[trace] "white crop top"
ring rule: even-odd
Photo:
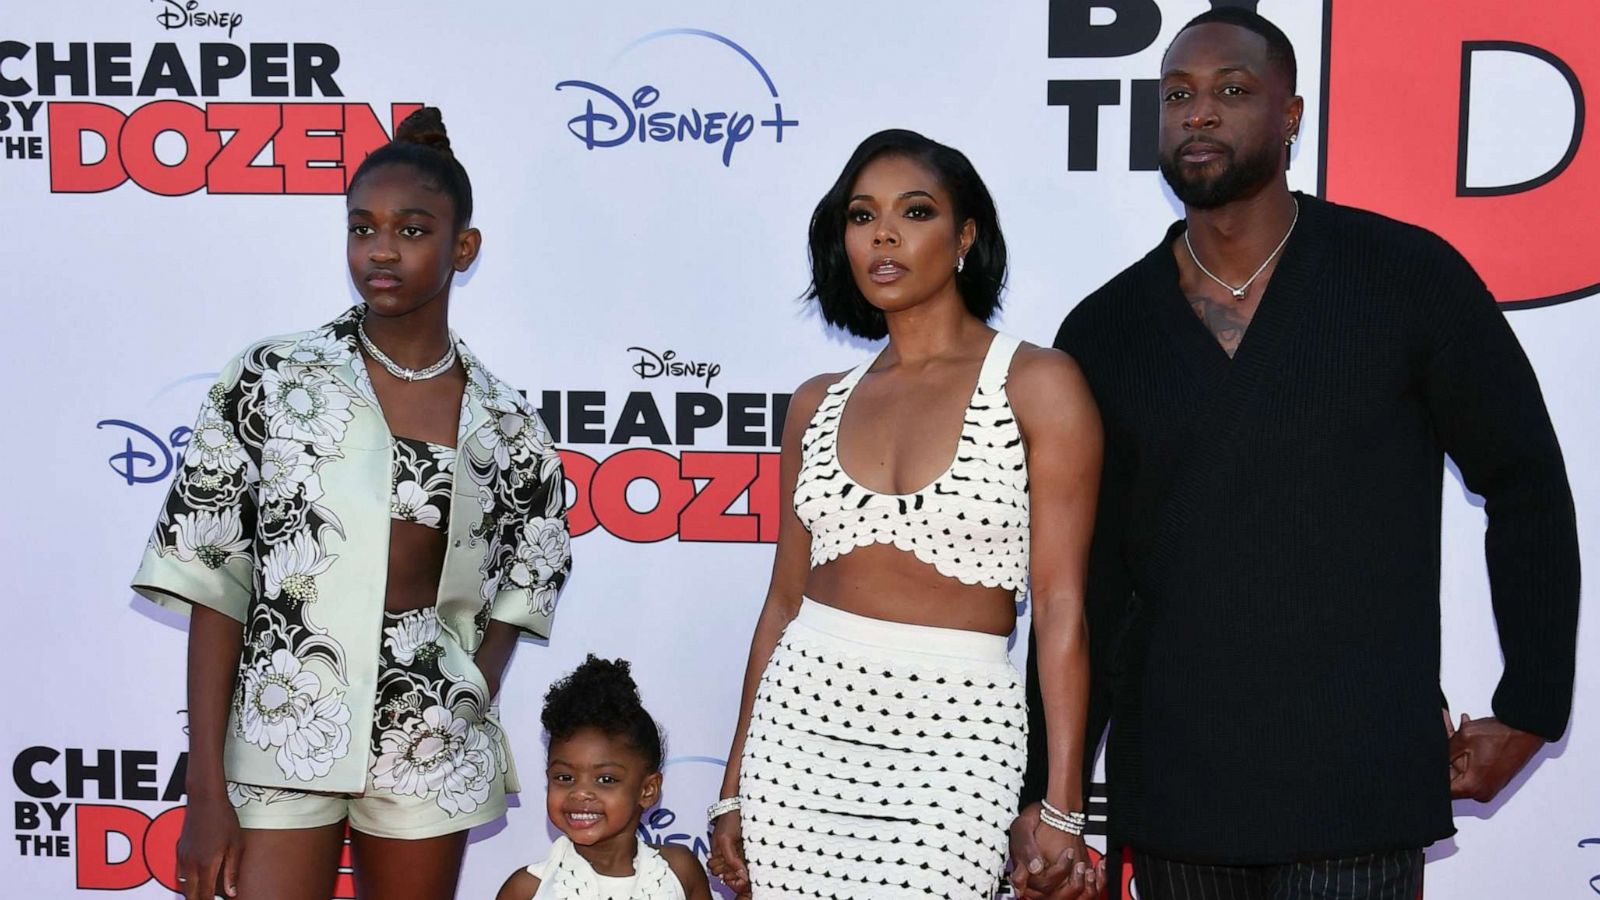
[[[1029,553],[1029,503],[1026,458],[1020,431],[1005,390],[1010,363],[1019,343],[1016,338],[996,333],[986,354],[973,396],[968,404],[954,458],[948,468],[924,488],[909,494],[880,493],[863,488],[845,472],[837,457],[839,424],[853,389],[875,360],[865,362],[830,387],[802,437],[802,461],[794,496],[796,514],[811,534],[811,567],[818,567],[861,546],[883,542],[913,554],[941,574],[964,583],[1006,587],[1021,594],[1027,582]]]

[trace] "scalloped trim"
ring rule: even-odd
[[[1019,582],[1008,578],[1002,573],[986,574],[936,558],[930,553],[909,544],[908,539],[894,534],[874,535],[869,533],[855,535],[849,545],[841,547],[834,546],[820,547],[814,542],[812,546],[811,567],[815,568],[840,558],[857,548],[877,544],[887,544],[911,555],[919,561],[932,567],[940,574],[970,586],[981,586],[989,588],[1002,587],[1012,590],[1020,595],[1026,593],[1027,588],[1026,581]]]

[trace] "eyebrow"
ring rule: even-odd
[[[1254,75],[1254,70],[1244,63],[1219,67],[1213,70],[1213,74],[1221,74],[1240,73]],[[1162,78],[1189,76],[1191,73],[1183,69],[1171,69],[1162,73]]]
[[[897,199],[907,199],[913,197],[924,197],[931,200],[935,199],[931,193],[921,190],[913,190],[899,194]],[[851,201],[860,200],[865,200],[870,201],[875,199],[872,195],[858,194],[850,198]]]
[[[611,768],[626,769],[626,765],[619,762],[603,761],[590,767],[591,768]],[[578,768],[575,765],[559,758],[551,758],[548,763],[547,768],[562,766],[569,768]]]
[[[435,219],[439,218],[434,213],[429,210],[421,208],[403,208],[396,211],[399,215],[420,215]],[[354,216],[358,215],[373,216],[372,212],[365,209],[357,208],[348,211],[348,215]]]

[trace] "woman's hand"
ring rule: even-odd
[[[714,821],[708,867],[711,873],[717,877],[730,889],[740,896],[750,894],[751,886],[742,849],[742,826],[738,811],[734,810],[720,816]]]
[[[1009,829],[1010,851],[1013,867],[1010,878],[1014,892],[1024,900],[1073,900],[1101,897],[1104,889],[1104,862],[1099,868],[1089,866],[1089,852],[1082,839],[1041,823],[1041,804],[1036,802],[1023,809]],[[1094,875],[1094,881],[1087,880],[1089,875]]]
[[[234,809],[225,796],[218,799],[202,800],[190,798],[176,852],[179,887],[185,900],[212,900],[219,893],[231,898],[238,895],[238,874],[243,851],[242,832]]]
[[[1104,868],[1092,864],[1088,848],[1080,835],[1074,835],[1040,822],[1034,830],[1034,839],[1043,858],[1049,861],[1052,868],[1061,865],[1065,870],[1065,878],[1056,890],[1048,894],[1051,900],[1096,900],[1104,895]]]
[[[491,620],[474,655],[474,662],[481,673],[489,693],[485,700],[485,710],[494,701],[503,682],[504,673],[517,644],[519,633],[515,626],[500,620]]]
[[[188,685],[189,753],[185,784],[188,801],[177,850],[178,887],[186,900],[212,900],[219,893],[231,898],[238,895],[237,882],[243,843],[237,816],[227,796],[223,762],[223,744],[244,634],[241,622],[198,602],[193,608],[188,645]]]

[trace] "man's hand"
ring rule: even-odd
[[[1035,832],[1040,826],[1040,804],[1034,803],[1025,808],[1014,821],[1010,829],[1010,850],[1014,867],[1010,877],[1015,893],[1024,900],[1089,900],[1104,896],[1105,874],[1103,859],[1098,867],[1091,865],[1087,849],[1080,838],[1073,838],[1051,860],[1041,848]]]
[[[1452,796],[1457,799],[1468,798],[1481,802],[1491,802],[1545,743],[1544,738],[1511,727],[1492,717],[1472,719],[1463,712],[1460,724],[1450,735],[1449,746]]]

